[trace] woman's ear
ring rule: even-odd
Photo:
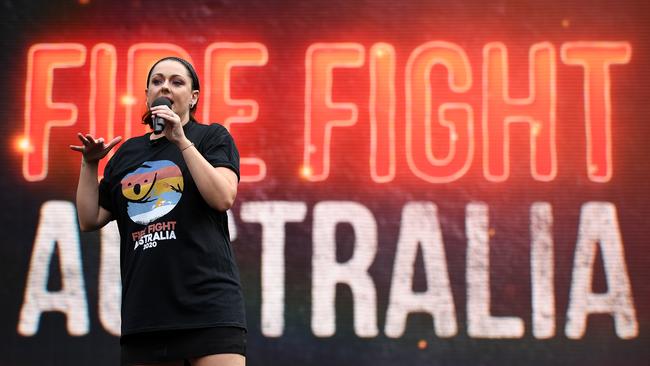
[[[192,99],[191,104],[195,106],[198,101],[200,92],[197,90],[193,90],[192,93]]]

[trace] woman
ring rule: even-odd
[[[102,138],[79,134],[82,145],[70,148],[83,154],[76,200],[80,227],[83,231],[97,230],[113,219],[118,223],[121,241],[122,313],[121,359],[123,365],[151,364],[165,366],[180,365],[205,366],[244,365],[246,336],[244,309],[238,271],[230,244],[226,212],[235,200],[239,178],[239,155],[232,138],[226,129],[219,124],[203,125],[196,122],[193,115],[198,103],[200,84],[193,66],[181,58],[167,57],[155,63],[147,78],[146,98],[148,110],[142,120],[152,128],[155,117],[164,119],[164,129],[161,134],[149,133],[128,140],[118,149],[107,165],[101,182],[97,182],[98,162],[122,139],[118,137],[106,144]],[[168,99],[172,106],[160,105],[152,106],[153,101],[162,97]]]

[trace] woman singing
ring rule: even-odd
[[[83,154],[76,199],[80,228],[85,231],[97,230],[115,219],[120,232],[122,296],[121,351],[122,365],[199,366],[245,365],[246,337],[244,306],[238,270],[230,243],[226,213],[235,200],[239,178],[239,155],[231,134],[220,124],[205,125],[197,123],[194,116],[199,98],[200,88],[198,77],[192,65],[181,58],[167,57],[156,62],[149,72],[145,91],[148,111],[142,120],[152,128],[155,120],[163,119],[165,129],[159,134],[151,132],[125,141],[107,164],[103,179],[97,183],[98,163],[122,138],[116,138],[107,143],[101,138],[78,134],[82,144],[70,148]]]

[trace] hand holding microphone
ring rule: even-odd
[[[158,134],[162,133],[165,127],[165,119],[156,115],[153,119],[153,133]],[[151,107],[154,107],[164,105],[171,108],[173,101],[165,97],[159,97],[153,101]]]

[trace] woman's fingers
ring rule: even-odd
[[[85,135],[78,133],[77,135],[79,139],[83,144],[82,146],[78,145],[69,145],[71,150],[80,152],[84,154],[84,156],[89,155],[96,155],[98,154],[103,156],[107,154],[110,150],[122,140],[122,136],[119,136],[110,141],[106,146],[103,136],[96,139],[90,134]]]
[[[79,139],[83,144],[87,146],[87,145],[91,143],[88,140],[83,134],[79,133],[77,135]]]
[[[111,150],[114,146],[120,142],[122,138],[123,137],[119,136],[115,138],[107,145],[106,149],[108,150]]]
[[[155,106],[151,108],[152,113],[153,112],[162,111],[173,111],[168,106],[164,105],[158,105],[160,106]]]
[[[160,106],[152,107],[150,111],[154,117],[158,116],[167,120],[174,121],[178,120],[179,121],[180,121],[180,117],[172,110],[168,107],[163,105],[164,106]]]

